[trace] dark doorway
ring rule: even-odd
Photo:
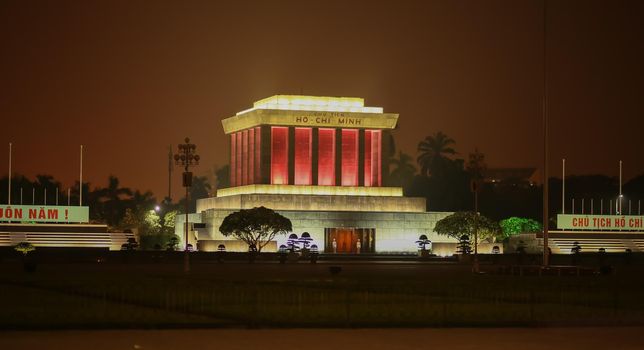
[[[336,246],[335,253],[341,254],[344,253],[349,253],[354,254],[358,253],[358,239],[360,242],[360,253],[375,253],[375,229],[363,228],[325,228],[325,253],[334,253],[333,241]]]

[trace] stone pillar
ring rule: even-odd
[[[312,128],[312,157],[311,162],[312,162],[311,166],[312,176],[312,185],[318,185],[318,157],[319,153],[318,146],[318,128]]]
[[[263,124],[260,128],[261,135],[260,140],[261,145],[260,158],[260,164],[261,177],[260,184],[270,184],[271,166],[271,127]]]

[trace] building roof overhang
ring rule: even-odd
[[[262,125],[282,126],[317,127],[342,128],[383,129],[395,129],[399,114],[389,113],[383,113],[382,107],[364,107],[364,100],[360,98],[288,95],[276,95],[271,97],[255,102],[252,108],[238,113],[234,116],[222,120],[223,130],[227,134]]]

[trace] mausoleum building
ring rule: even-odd
[[[388,154],[391,140],[389,133],[397,126],[398,114],[385,112],[379,107],[366,107],[362,98],[277,95],[255,102],[253,107],[221,121],[229,144],[230,174],[230,187],[218,190],[215,197],[197,200],[197,213],[190,215],[190,221],[194,223],[193,239],[197,240],[197,249],[211,251],[223,244],[228,251],[246,251],[248,247],[231,237],[224,237],[218,229],[224,218],[234,211],[262,206],[275,210],[291,220],[294,234],[308,232],[322,253],[416,253],[418,236],[425,235],[432,241],[434,252],[438,254],[452,254],[455,248],[454,240],[432,232],[436,222],[451,213],[427,212],[425,199],[404,197],[402,188],[385,186],[388,169],[384,156]],[[277,237],[275,242],[264,249],[273,250],[286,242],[287,237]],[[178,215],[177,234],[183,238],[181,219]]]

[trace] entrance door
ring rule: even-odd
[[[347,253],[354,254],[358,253],[358,241],[360,241],[360,253],[375,253],[375,229],[349,228],[325,228],[325,253],[334,253],[334,240],[335,242],[335,253]]]

